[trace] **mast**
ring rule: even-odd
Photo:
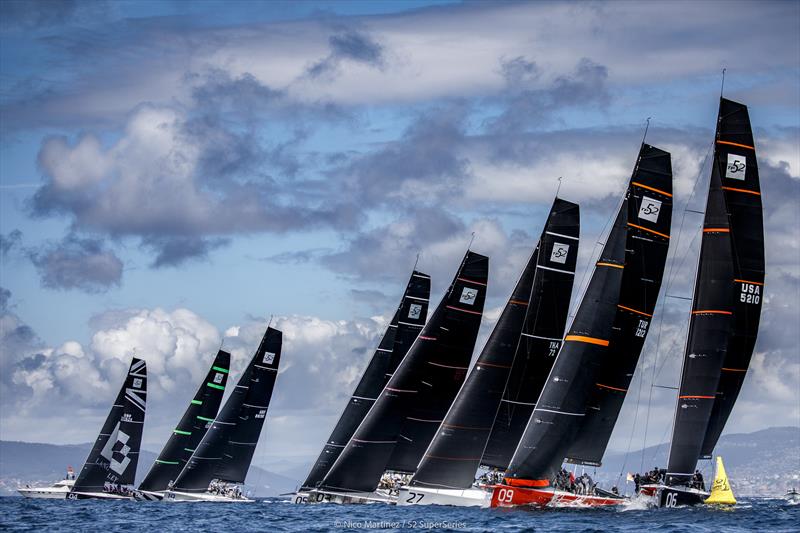
[[[504,309],[472,370],[421,461],[410,484],[414,486],[430,486],[442,488],[470,488],[486,447],[497,416],[502,411],[504,430],[515,414],[526,408],[529,415],[532,408],[516,400],[523,389],[527,392],[536,376],[543,382],[555,357],[566,322],[577,257],[579,232],[579,205],[556,198],[541,235]],[[509,383],[514,387],[511,393],[506,388]],[[508,458],[516,445],[514,440]],[[505,436],[508,431],[498,431]]]
[[[230,366],[230,353],[219,350],[207,374],[176,427],[145,478],[139,486],[139,490],[148,491],[162,491],[167,489],[170,482],[175,480],[204,436],[216,417],[223,397]]]
[[[244,483],[262,430],[278,371],[283,334],[278,330],[268,327],[256,352],[216,418],[174,483],[174,489],[185,492],[205,492],[213,479],[234,483]]]
[[[322,486],[333,490],[367,492],[375,490],[384,471],[388,469],[391,459],[395,465],[410,465],[411,472],[415,468],[464,380],[477,336],[484,305],[488,274],[488,257],[468,251],[445,296],[368,413],[323,481]],[[409,442],[396,453],[400,441]]]
[[[430,276],[414,270],[410,278],[400,303],[366,369],[320,454],[302,486],[304,488],[314,488],[322,481],[386,384],[407,352],[423,326],[427,317],[430,293]]]
[[[73,487],[73,492],[103,492],[107,483],[119,486],[133,485],[137,466],[142,437],[146,403],[147,385],[146,361],[134,357],[125,380],[103,425],[100,433]]]
[[[629,184],[628,201],[628,213],[629,221],[626,242],[625,266],[608,355],[608,362],[600,367],[581,427],[567,454],[567,462],[595,466],[599,466],[617,420],[638,362],[655,309],[662,281],[668,251],[672,211],[672,174],[670,153],[643,143]]]
[[[759,322],[764,279],[763,225],[758,177],[752,134],[746,107],[723,98],[720,103],[714,154],[697,275],[667,471],[667,483],[673,485],[689,483],[699,458],[710,455],[729,415],[740,389],[751,357]]]

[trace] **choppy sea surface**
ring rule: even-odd
[[[581,532],[633,532],[640,533],[696,531],[717,533],[758,531],[769,533],[800,531],[800,506],[781,499],[741,499],[739,504],[730,508],[703,507],[668,509],[653,509],[639,503],[616,509],[482,509],[435,506],[399,507],[381,504],[361,505],[295,505],[279,499],[262,500],[255,503],[180,503],[80,500],[38,500],[6,497],[0,499],[0,529],[11,531],[149,531],[261,531],[265,532],[427,530],[470,532],[524,531],[572,533]]]

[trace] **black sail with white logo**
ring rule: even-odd
[[[588,400],[601,365],[608,363],[608,350],[619,299],[624,266],[630,195],[628,189],[572,323],[516,450],[510,462],[505,478],[507,484],[523,486],[542,486],[547,484],[559,469],[571,443],[576,435],[585,416]]]
[[[430,293],[430,276],[417,271],[413,271],[400,304],[393,317],[357,386],[318,458],[302,486],[306,488],[316,487],[323,479],[377,398],[424,325],[427,316]]]
[[[422,459],[411,482],[411,486],[430,486],[442,488],[470,488],[491,434],[507,434],[512,422],[521,422],[520,435],[528,417],[522,423],[519,407],[529,407],[506,397],[518,398],[538,373],[543,382],[557,351],[566,321],[578,250],[579,228],[579,208],[576,204],[556,198],[543,231],[506,305],[473,368]],[[503,414],[501,431],[493,432],[492,427],[499,412]],[[514,387],[510,394],[505,390],[508,383]],[[508,460],[517,442],[510,449]]]
[[[134,357],[125,380],[95,442],[94,446],[74,484],[73,492],[84,493],[94,493],[103,492],[109,485],[120,486],[132,485],[134,481],[142,438],[145,413],[147,388],[147,374],[145,361]]]
[[[670,153],[643,143],[631,180],[628,199],[629,220],[626,244],[625,267],[623,273],[620,298],[608,351],[608,361],[599,368],[582,425],[567,454],[567,462],[599,466],[617,420],[639,359],[658,299],[668,251],[672,209],[672,174]]]
[[[676,410],[667,473],[667,484],[688,484],[699,458],[710,455],[729,415],[739,391],[751,357],[759,322],[764,277],[763,226],[758,178],[752,134],[745,105],[721,99],[715,146],[691,316]]]
[[[269,326],[256,352],[216,418],[174,483],[174,490],[188,492],[205,492],[213,479],[235,483],[244,483],[266,416],[279,367],[282,339],[282,332]]]
[[[216,417],[223,397],[230,366],[230,353],[219,350],[208,372],[196,393],[146,477],[139,486],[139,490],[148,491],[162,491],[167,489],[170,482],[175,480]]]
[[[732,332],[723,364],[712,411],[701,449],[701,457],[710,457],[741,389],[755,345],[760,320],[765,276],[763,218],[759,176],[750,119],[745,105],[722,98],[720,105],[716,143],[715,163],[722,177],[722,189],[729,218],[731,243],[734,256],[734,292]]]
[[[464,380],[477,336],[484,305],[488,273],[488,258],[470,251],[466,255],[445,296],[399,366],[323,481],[322,486],[329,490],[367,492],[375,490],[391,459],[399,464],[415,467]],[[393,457],[399,440],[410,444]]]

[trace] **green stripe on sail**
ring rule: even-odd
[[[209,422],[213,422],[214,420],[215,419],[205,417],[198,415],[197,414],[196,418],[203,421]]]
[[[172,465],[176,465],[181,464],[177,461],[166,461],[158,459],[156,459],[156,463]]]
[[[228,369],[220,368],[222,367],[212,366],[212,370],[213,370],[225,373],[227,374],[229,371]]]
[[[178,429],[174,429],[173,432],[177,434],[184,435],[191,435],[191,432],[183,431]]]
[[[220,390],[224,390],[225,388],[226,387],[222,386],[216,384],[210,383],[206,383],[207,386]]]
[[[202,405],[203,402],[200,400],[191,400],[191,404],[198,405]]]

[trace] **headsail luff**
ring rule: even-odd
[[[624,267],[629,201],[626,194],[581,302],[548,378],[537,401],[533,412],[511,461],[504,480],[507,484],[525,486],[547,486],[559,469],[571,443],[578,431],[585,415],[589,394],[593,389],[600,366],[608,362],[608,351],[618,304]]]
[[[515,400],[523,391],[527,393],[532,381],[541,375],[539,382],[544,381],[560,345],[568,311],[578,250],[579,226],[579,209],[577,205],[557,198],[554,202],[539,241],[535,247],[506,305],[473,368],[422,459],[410,484],[414,486],[430,486],[442,488],[470,488],[488,441],[499,410],[503,412],[503,430],[507,429],[515,414],[527,406]],[[507,384],[514,386],[512,392],[506,391]],[[517,442],[511,446],[507,462]],[[518,434],[523,430],[526,417]]]
[[[747,107],[742,104],[722,98],[720,105],[716,140],[715,163],[722,178],[722,187],[730,222],[730,235],[734,258],[734,295],[732,333],[723,365],[712,411],[701,450],[701,457],[709,459],[734,405],[744,380],[754,348],[759,325],[764,291],[765,271],[765,260],[762,205],[759,176],[752,132]],[[742,159],[746,168],[741,171]]]
[[[145,413],[147,388],[146,361],[133,357],[128,373],[97,439],[73,487],[74,492],[102,493],[106,484],[122,486],[132,485],[134,482],[142,438]]]
[[[211,481],[215,479],[236,483],[244,483],[267,413],[279,367],[282,341],[282,333],[278,330],[268,327],[256,352],[216,418],[174,483],[174,490],[186,492],[203,492],[207,490]]]
[[[758,327],[764,278],[763,228],[758,178],[752,136],[745,106],[721,98],[714,153],[693,302],[667,470],[667,483],[674,485],[688,484],[700,457],[709,456],[722,430],[740,389],[752,352]]]
[[[606,363],[600,367],[581,427],[567,454],[567,462],[599,466],[617,420],[639,359],[657,302],[668,252],[672,210],[672,174],[670,153],[643,143],[630,182],[628,196],[628,227],[625,262],[620,297]]]
[[[565,263],[563,270],[571,271],[573,275],[550,270],[551,257],[545,256],[538,259],[538,264],[546,270],[536,273],[539,277],[533,288],[538,307],[529,309],[526,319],[520,344],[488,442],[481,459],[481,465],[506,471],[528,422],[534,407],[562,344],[574,278],[575,264]],[[548,231],[560,235],[578,236],[578,215],[576,211],[574,220],[569,216],[566,221],[554,220],[548,223],[552,226]],[[558,243],[565,244],[564,240],[558,239]]]
[[[420,424],[428,424],[435,431],[465,378],[482,316],[488,276],[488,257],[468,251],[447,293],[345,448],[323,481],[322,486],[330,490],[368,492],[375,490],[395,450],[397,442],[406,438],[428,439],[419,455],[423,453],[433,435],[425,431],[418,431]],[[411,452],[407,457],[416,452],[416,448],[406,448]]]
[[[302,486],[304,488],[314,488],[321,482],[363,419],[423,327],[427,317],[430,293],[430,276],[417,271],[413,271],[406,288],[401,302],[349,401],[324,447]]]
[[[230,353],[219,350],[208,372],[190,403],[152,467],[140,485],[138,490],[151,491],[162,491],[167,489],[170,482],[175,480],[211,425],[218,413],[229,373],[230,363]]]

